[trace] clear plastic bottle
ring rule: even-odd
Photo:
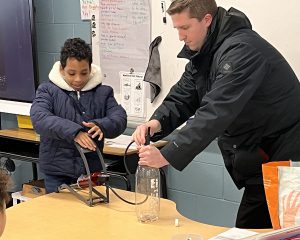
[[[138,166],[135,177],[136,177],[135,192],[135,202],[136,214],[139,222],[145,223],[155,221],[159,218],[160,204],[160,174],[159,169],[146,166]]]

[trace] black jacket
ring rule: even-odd
[[[246,184],[253,184],[262,183],[261,170],[262,161],[294,159],[300,161],[300,84],[292,69],[280,53],[270,44],[251,29],[251,25],[247,17],[241,12],[232,8],[228,11],[219,8],[209,30],[206,42],[199,52],[192,52],[185,46],[178,56],[190,59],[180,80],[173,86],[161,105],[150,118],[159,120],[162,126],[159,138],[166,136],[192,116],[195,115],[194,119],[179,131],[175,139],[160,151],[172,166],[179,170],[184,168],[217,137],[228,170],[239,189]],[[269,156],[265,158],[261,157],[263,150]]]

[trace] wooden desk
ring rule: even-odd
[[[19,128],[15,129],[6,129],[0,130],[0,138],[4,138],[11,139],[19,141],[31,142],[37,144],[39,144],[40,140],[40,138],[38,134],[33,130],[29,129],[22,129]],[[104,146],[103,153],[106,154],[114,155],[119,156],[124,156],[125,152],[125,148],[114,147],[110,145],[105,144]],[[159,147],[166,145],[167,141],[159,141],[155,143],[153,143],[154,146]],[[129,149],[127,152],[127,155],[131,155],[137,153],[137,150],[133,149]]]
[[[6,240],[52,240],[56,239],[73,240],[91,239],[126,240],[170,240],[173,235],[184,233],[190,233],[201,234],[206,239],[216,235],[228,229],[227,228],[208,225],[193,221],[186,218],[179,214],[176,209],[175,203],[169,200],[161,199],[161,206],[160,217],[158,221],[151,223],[143,224],[138,222],[135,213],[133,205],[126,204],[120,200],[110,191],[110,203],[89,207],[68,192],[64,192],[45,195],[17,205],[7,209],[7,224],[3,235],[1,239]],[[118,190],[116,191],[129,201],[134,201],[134,193]],[[174,223],[176,218],[179,219],[180,227],[175,227]],[[104,193],[102,189],[98,187],[99,191]]]
[[[38,134],[33,130],[29,129],[22,129],[18,128],[16,129],[6,129],[0,130],[0,136],[9,138],[18,140],[34,142],[34,143],[38,143],[40,142],[40,138]]]
[[[125,148],[114,147],[110,145],[106,144],[104,144],[103,153],[106,154],[120,156],[124,156],[125,154]],[[154,143],[151,145],[157,146],[155,147],[160,148],[166,145],[167,143],[167,141],[159,141]],[[136,154],[137,152],[137,150],[135,149],[128,149],[127,154],[128,155]],[[128,145],[130,143],[129,141]]]

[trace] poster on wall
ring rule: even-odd
[[[120,78],[121,98],[121,104],[124,108],[126,111],[128,116],[142,118],[146,117],[145,116],[145,90],[143,78],[144,78],[144,73],[136,72],[131,71],[129,72],[120,71],[119,74]]]
[[[104,83],[113,86],[115,93],[120,94],[121,90],[120,86],[122,86],[119,74],[119,71],[130,72],[132,68],[134,72],[145,72],[148,64],[149,48],[151,38],[150,17],[150,5],[149,0],[99,0],[99,40],[100,62],[101,68],[104,75]]]

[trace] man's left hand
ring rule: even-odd
[[[148,146],[144,146],[138,147],[139,153],[139,159],[140,157],[138,164],[141,165],[145,165],[150,167],[159,168],[160,168],[164,166],[169,165],[169,162],[167,161],[156,147],[151,145],[146,145]]]

